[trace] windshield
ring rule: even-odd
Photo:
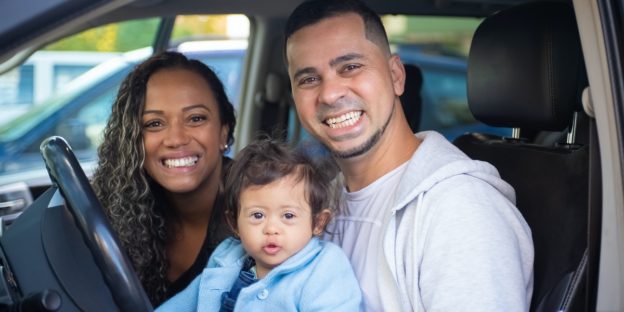
[[[7,114],[0,114],[0,184],[11,182],[12,175],[26,176],[28,171],[37,171],[39,175],[47,176],[39,149],[41,142],[50,136],[57,135],[66,139],[80,162],[87,171],[95,166],[97,159],[97,151],[116,95],[122,81],[134,67],[152,54],[152,47],[145,47],[145,43],[152,41],[145,36],[156,34],[158,24],[153,18],[112,24],[86,31],[52,44],[45,49],[37,52],[18,68],[0,76],[0,108],[6,110]],[[221,25],[229,16],[188,16],[177,19],[170,49],[183,53],[192,59],[200,60],[212,68],[223,83],[229,98],[236,108],[238,104],[244,62],[247,51],[247,39],[243,37],[230,38],[225,34],[214,35],[210,25]],[[136,40],[132,33],[143,36]],[[235,16],[239,22],[242,16]],[[245,23],[237,22],[238,27]],[[109,36],[112,41],[105,40]]]

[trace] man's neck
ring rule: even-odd
[[[412,156],[421,142],[411,131],[406,122],[398,124],[395,128],[388,127],[377,144],[363,155],[347,159],[337,159],[337,162],[344,176],[347,189],[350,192],[361,190],[389,172],[408,161]]]

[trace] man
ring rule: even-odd
[[[365,297],[364,310],[373,311],[516,311],[528,311],[532,291],[533,275],[533,248],[530,230],[514,204],[515,194],[513,188],[501,179],[493,166],[483,162],[471,160],[435,131],[412,134],[398,98],[404,92],[405,70],[398,56],[391,54],[385,31],[378,15],[357,0],[314,0],[302,3],[291,14],[285,30],[285,49],[287,65],[298,116],[305,128],[331,151],[341,170],[345,186],[343,192],[344,204],[330,229],[329,239],[339,244],[350,258]]]

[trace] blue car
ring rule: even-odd
[[[110,113],[112,103],[122,80],[137,64],[151,55],[151,47],[130,52],[99,65],[77,78],[59,95],[35,107],[8,123],[0,126],[0,184],[14,182],[11,173],[16,171],[22,178],[25,172],[34,169],[44,169],[39,150],[40,143],[49,136],[58,135],[66,138],[87,172],[94,168],[97,156],[96,151],[101,139],[101,134]],[[468,108],[466,96],[466,60],[456,57],[428,54],[418,49],[399,48],[397,52],[405,64],[416,64],[422,70],[423,82],[421,91],[422,109],[418,130],[437,130],[451,140],[465,132],[486,132],[502,135],[510,135],[510,129],[489,127],[475,120]],[[195,45],[191,48],[182,51],[190,57],[198,59],[212,67],[223,81],[228,94],[236,109],[242,78],[242,68],[245,58],[246,49],[238,45],[229,48],[207,49],[207,45]],[[300,141],[313,141],[303,129],[296,138],[291,135],[291,140]],[[324,148],[316,143],[305,145],[314,153],[325,153]],[[297,121],[293,110],[290,120],[291,126]],[[47,176],[42,174],[44,181],[40,184],[47,184]],[[38,182],[27,179],[32,186]],[[406,88],[416,88],[407,84]]]
[[[470,132],[488,133],[501,136],[511,136],[511,128],[499,128],[486,125],[476,120],[468,108],[467,98],[466,77],[467,67],[466,60],[462,57],[426,51],[419,47],[399,46],[396,52],[401,58],[403,63],[416,65],[422,72],[421,106],[420,121],[418,130],[435,130],[441,133],[451,141],[460,135]],[[414,86],[406,85],[406,89]],[[403,103],[404,106],[410,103]]]
[[[30,169],[43,168],[39,147],[42,141],[49,136],[58,135],[68,139],[81,164],[89,166],[95,163],[97,147],[101,139],[101,135],[111,111],[111,104],[124,77],[139,63],[152,54],[151,48],[145,48],[127,53],[120,57],[104,62],[75,79],[57,96],[33,108],[17,118],[0,127],[0,171],[3,175],[2,181],[11,182],[10,172],[23,172]],[[191,58],[200,60],[212,67],[223,82],[229,97],[236,107],[238,100],[242,69],[245,57],[246,49],[238,47],[230,49],[181,51]]]

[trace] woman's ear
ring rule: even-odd
[[[313,235],[318,236],[320,236],[323,232],[325,228],[325,227],[329,221],[331,216],[331,211],[328,209],[323,209],[318,213],[316,214],[314,222]]]
[[[220,135],[220,148],[221,152],[225,152],[229,147],[227,143],[228,143],[229,126],[225,125],[222,125]]]

